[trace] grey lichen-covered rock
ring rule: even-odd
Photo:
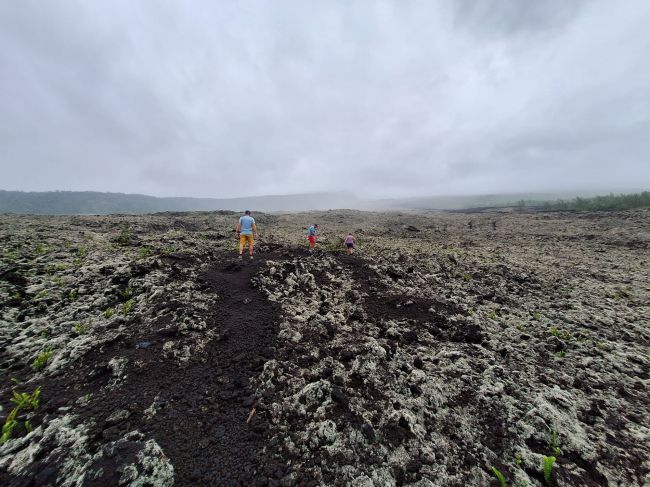
[[[57,464],[56,485],[68,487],[81,487],[89,479],[98,480],[116,468],[122,472],[118,484],[144,487],[148,485],[172,486],[174,481],[174,469],[167,458],[154,440],[145,440],[143,435],[137,431],[129,433],[119,440],[102,445],[98,453],[91,454],[91,441],[88,436],[89,425],[79,422],[73,414],[54,419],[45,425],[40,426],[24,437],[13,440],[0,447],[0,467],[6,470],[13,475],[18,476],[28,471],[33,463],[38,461],[44,464]],[[132,462],[125,464],[114,464],[121,459],[133,458]],[[119,415],[123,420],[125,415],[123,410]],[[115,416],[109,423],[117,421]]]
[[[107,425],[112,425],[120,423],[125,420],[129,418],[131,414],[128,410],[121,409],[113,412],[105,421]]]
[[[466,215],[441,213],[399,214],[341,211],[266,216],[265,237],[252,266],[231,263],[233,215],[208,214],[87,217],[0,216],[0,341],[3,345],[0,367],[17,381],[0,381],[5,417],[13,389],[27,394],[42,386],[41,404],[37,411],[24,411],[11,439],[0,447],[0,474],[12,480],[37,474],[39,484],[169,485],[174,474],[187,483],[193,469],[175,469],[152,438],[129,430],[149,431],[187,410],[204,425],[231,404],[239,425],[254,406],[257,411],[248,427],[267,438],[262,451],[270,470],[250,471],[276,485],[299,485],[312,479],[320,485],[427,486],[488,485],[496,482],[490,467],[499,467],[511,483],[542,487],[541,464],[544,455],[558,456],[554,474],[557,485],[644,485],[650,483],[649,410],[647,397],[650,297],[647,285],[650,211],[587,213],[474,214],[470,233]],[[282,315],[277,322],[258,320],[265,337],[258,356],[249,358],[247,345],[228,362],[219,347],[248,338],[222,328],[223,317],[231,313],[215,290],[226,276],[249,276],[260,267],[252,282]],[[307,255],[302,227],[306,221],[320,222],[323,248]],[[335,242],[352,229],[359,238],[358,254],[346,256]],[[199,445],[218,450],[216,440],[230,437],[219,417],[220,429],[208,428]],[[190,392],[166,375],[199,370]],[[254,364],[251,378],[231,376],[250,358]],[[201,456],[208,476],[220,471],[212,455]],[[157,371],[144,383],[139,374],[149,367]],[[181,444],[183,430],[167,430]],[[250,305],[249,296],[236,306]]]
[[[615,433],[641,457],[647,432],[638,413],[650,410],[637,393],[648,378],[628,355],[643,356],[648,334],[624,303],[608,299],[608,284],[542,263],[553,259],[516,231],[492,249],[487,241],[474,241],[472,249],[463,243],[460,229],[442,239],[433,233],[426,236],[436,244],[411,249],[397,241],[391,248],[377,231],[365,248],[372,261],[337,259],[326,253],[288,262],[272,262],[256,283],[283,308],[280,355],[259,378],[259,391],[273,392],[276,402],[270,405],[274,428],[290,424],[290,429],[307,432],[299,437],[311,448],[319,448],[325,459],[315,471],[326,480],[352,485],[487,485],[493,477],[489,467],[510,462],[506,473],[516,482],[540,484],[529,472],[541,472],[541,457],[562,450],[556,473],[566,485],[582,485],[586,479],[642,485],[646,479],[636,469],[629,453],[612,445],[604,434],[606,410],[617,411],[624,428]],[[329,403],[311,409],[306,391],[317,390],[318,376],[332,384]],[[598,256],[578,243],[570,250],[573,260],[586,262]],[[617,257],[639,286],[640,267],[629,262],[623,250]],[[523,217],[507,216],[498,223],[500,231],[525,222]],[[612,448],[626,466],[623,470],[604,460]],[[636,352],[630,354],[612,332],[613,326]],[[559,230],[552,221],[542,223],[548,236]],[[629,278],[610,266],[609,273],[624,281]],[[335,436],[322,435],[333,424],[337,427]],[[391,467],[377,478],[382,462]],[[617,392],[619,382],[628,384],[624,393]],[[604,299],[594,300],[591,292],[595,290]],[[301,447],[292,442],[288,455]],[[634,387],[633,377],[644,378]]]
[[[76,420],[74,415],[67,414],[59,418],[55,418],[47,424],[40,426],[24,437],[12,440],[0,448],[0,467],[5,469],[13,475],[19,475],[30,467],[37,460],[59,464],[58,485],[73,486],[81,485],[86,467],[91,458],[88,452],[88,426],[83,424],[75,424]]]

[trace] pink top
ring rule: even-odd
[[[347,244],[354,243],[355,240],[353,236],[352,235],[348,235],[346,238],[344,243]]]

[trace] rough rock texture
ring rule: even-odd
[[[38,408],[21,410],[10,440],[0,447],[0,485],[293,485],[426,486],[499,485],[490,468],[497,467],[512,485],[544,486],[543,456],[557,457],[552,481],[565,486],[641,486],[650,483],[650,406],[647,392],[650,381],[649,211],[553,214],[381,214],[347,211],[257,217],[262,235],[254,262],[234,260],[233,215],[214,213],[95,217],[0,217],[0,413],[3,423],[13,406],[10,394],[42,390]],[[315,254],[306,253],[304,227],[315,220],[322,230]],[[351,257],[341,252],[342,237],[350,230],[357,236],[359,251]]]

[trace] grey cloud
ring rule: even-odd
[[[47,190],[62,189],[139,192],[150,194],[223,197],[309,191],[352,190],[362,196],[396,196],[567,188],[641,187],[649,184],[650,80],[650,3],[636,0],[617,5],[605,0],[578,1],[394,2],[158,2],[154,3],[70,1],[8,2],[0,4],[0,61],[6,68],[0,77],[3,115],[0,119],[0,156],[3,189]]]
[[[524,2],[516,0],[487,0],[478,2],[470,0],[459,0],[452,3],[454,14],[455,25],[467,28],[471,33],[491,37],[511,36],[516,34],[525,35],[541,35],[546,33],[563,29],[567,24],[571,22],[589,0],[575,0],[568,2],[564,0],[551,0],[528,2]]]

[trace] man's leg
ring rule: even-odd
[[[253,257],[254,249],[254,240],[252,236],[250,236],[249,239],[249,255],[251,259]]]

